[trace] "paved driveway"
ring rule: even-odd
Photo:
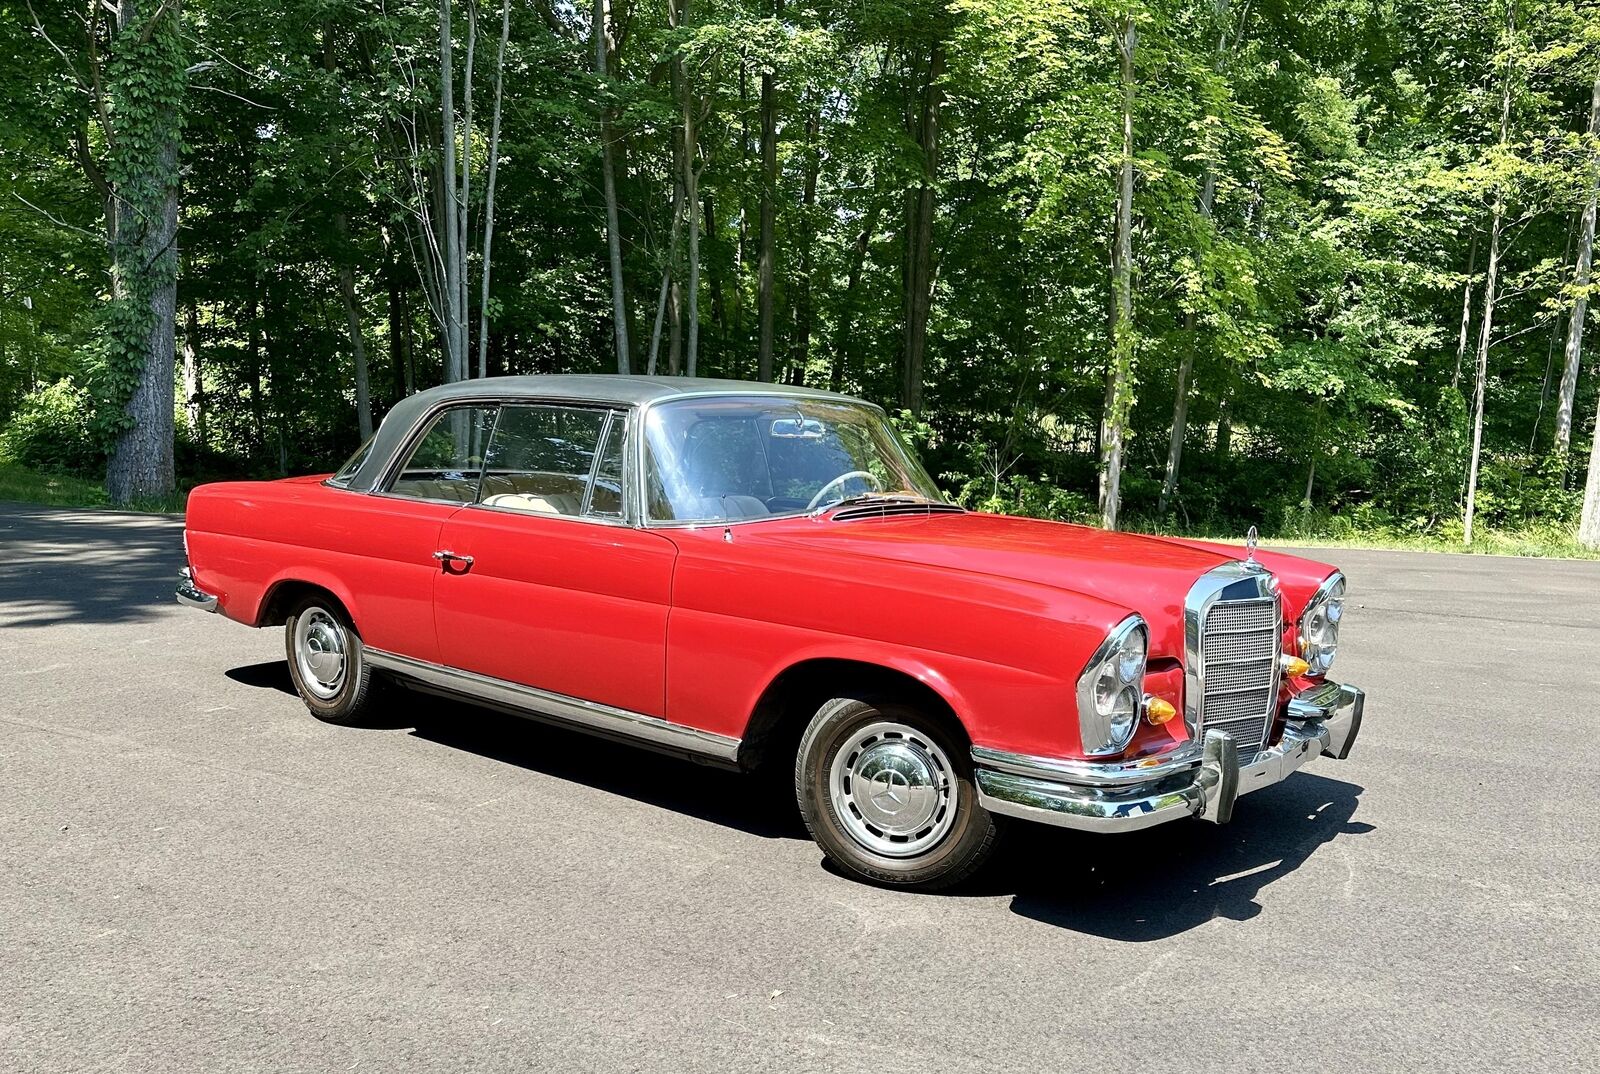
[[[254,631],[173,605],[180,525],[168,519],[0,505],[0,1071],[422,1070],[891,1071],[1593,1069],[1600,1032],[1600,912],[1595,908],[1600,836],[1600,564],[1353,551],[1337,554],[1352,580],[1352,603],[1338,673],[1369,689],[1369,718],[1350,762],[1320,761],[1289,782],[1242,800],[1231,827],[1186,823],[1115,839],[1022,828],[976,885],[950,896],[919,896],[866,888],[830,873],[796,819],[741,778],[466,707],[403,695],[383,728],[339,729],[313,721],[290,691],[279,630]]]

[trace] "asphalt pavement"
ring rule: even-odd
[[[797,819],[750,780],[469,707],[401,693],[380,727],[336,728],[312,720],[291,690],[280,629],[256,631],[173,604],[182,525],[174,519],[0,504],[0,1071],[994,1071],[1151,1070],[1479,1071],[1596,1069],[1600,1026],[1600,719],[1600,563],[1322,549],[1349,574],[1352,597],[1334,675],[1368,689],[1367,719],[1350,761],[1319,760],[1287,782],[1241,800],[1231,826],[1186,822],[1116,838],[1017,827],[976,884],[932,897],[873,889],[831,873]]]

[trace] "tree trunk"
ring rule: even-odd
[[[682,370],[683,346],[682,316],[683,306],[683,289],[680,281],[672,280],[669,299],[670,303],[670,320],[668,344],[668,373],[676,377]]]
[[[400,274],[392,233],[385,229],[384,234],[385,259],[384,270],[388,291],[388,305],[387,310],[389,350],[391,365],[391,384],[396,399],[407,397],[413,389],[411,326],[406,290]]]
[[[686,352],[686,374],[691,377],[698,375],[700,250],[698,139],[695,111],[697,106],[692,88],[685,80],[684,91],[684,181],[689,227],[687,261],[687,298],[685,315],[687,341]],[[687,18],[688,11],[685,2],[682,15]]]
[[[470,307],[470,183],[473,130],[473,96],[475,65],[475,48],[478,24],[478,9],[476,0],[468,0],[468,33],[463,75],[463,98],[462,135],[460,159],[460,204],[458,254],[461,262],[459,306],[460,310],[460,338],[457,349],[460,356],[461,379],[471,378]]]
[[[712,303],[713,321],[717,326],[721,339],[725,341],[728,337],[728,303],[726,293],[726,282],[720,267],[720,259],[713,257],[707,267],[708,280]],[[708,192],[703,196],[704,212],[704,234],[715,241],[717,234],[713,193]]]
[[[106,486],[113,504],[171,496],[174,489],[174,383],[179,163],[186,64],[178,7],[145,0],[119,0],[113,49],[124,62],[109,65],[109,95],[120,101],[138,100],[142,108],[120,112],[116,138],[110,142],[115,203],[108,224],[112,258],[111,366],[116,375],[120,422],[107,471]]]
[[[1487,365],[1497,293],[1501,233],[1505,207],[1505,193],[1503,184],[1497,182],[1494,197],[1484,295],[1484,300],[1477,354],[1473,433],[1464,524],[1464,544],[1472,544],[1484,415]],[[1504,77],[1499,142],[1502,149],[1508,142],[1512,87],[1509,65]],[[1509,28],[1514,33],[1514,22]]]
[[[1175,389],[1174,410],[1166,470],[1158,507],[1158,518],[1165,518],[1169,504],[1177,488],[1185,436],[1195,352],[1197,344],[1193,311],[1185,314],[1185,350],[1181,360]],[[1226,21],[1230,0],[1214,0],[1214,16],[1218,26],[1218,42],[1213,64],[1214,71],[1222,72],[1228,41]],[[1198,202],[1198,210],[1208,229],[1212,222],[1215,185],[1215,173],[1209,162],[1205,166]]]
[[[495,224],[495,199],[503,98],[503,81],[505,53],[510,31],[510,0],[502,0],[502,26],[496,60],[493,107],[485,194],[478,343],[478,378],[487,377],[488,326],[493,233]]]
[[[1469,335],[1472,291],[1477,241],[1478,236],[1474,231],[1469,249],[1469,258],[1463,290],[1462,313],[1458,341],[1457,361],[1451,384],[1452,390],[1458,387]]]
[[[795,338],[791,363],[803,378],[809,358],[810,340],[812,328],[812,278],[815,237],[814,216],[821,153],[817,143],[820,124],[820,114],[814,106],[807,115],[806,130],[806,162],[802,189],[800,259],[795,301]]]
[[[601,121],[602,173],[613,312],[614,340],[618,373],[630,373],[630,349],[622,261],[621,238],[618,221],[619,215],[613,161],[610,103],[603,100],[601,106]],[[594,0],[592,23],[594,55],[594,70],[600,81],[602,95],[609,95],[608,54],[610,50],[609,32],[610,0]]]
[[[850,343],[854,326],[855,296],[864,269],[865,263],[883,206],[875,187],[872,201],[861,230],[857,235],[852,252],[852,258],[844,292],[839,301],[839,319],[830,376],[830,390],[840,391],[847,368]]]
[[[196,302],[192,290],[187,299],[183,351],[183,376],[186,417],[189,430],[197,445],[204,446],[207,442],[207,418],[199,322]]]
[[[1113,340],[1111,400],[1102,423],[1103,466],[1100,490],[1102,526],[1115,530],[1120,506],[1120,483],[1124,445],[1134,399],[1133,390],[1134,345],[1132,315],[1132,286],[1131,215],[1133,188],[1133,141],[1134,61],[1137,33],[1130,17],[1122,18],[1117,33],[1122,85],[1122,148],[1116,226],[1114,285],[1116,308]]]
[[[1230,369],[1225,375],[1225,381],[1221,399],[1219,403],[1216,436],[1213,452],[1215,458],[1219,461],[1225,460],[1231,452],[1232,434],[1232,409],[1236,386],[1237,374]]]
[[[1308,448],[1310,456],[1305,492],[1300,506],[1303,512],[1309,513],[1312,508],[1312,496],[1316,471],[1320,455],[1322,429],[1326,408],[1326,399],[1319,398],[1316,410],[1316,419]]]
[[[1583,215],[1574,278],[1575,298],[1569,321],[1556,419],[1555,453],[1564,459],[1569,452],[1572,426],[1572,419],[1581,355],[1596,224],[1597,202],[1600,198],[1600,134],[1600,72],[1593,85],[1588,131],[1590,142],[1589,194]]]
[[[359,433],[363,441],[372,434],[373,427],[369,393],[369,374],[367,356],[360,320],[360,309],[356,294],[353,271],[350,266],[349,231],[346,215],[341,212],[334,214],[335,233],[338,241],[338,262],[337,274],[342,305],[345,314],[353,361]]]
[[[921,174],[917,187],[907,193],[906,255],[903,284],[906,318],[904,339],[902,397],[903,405],[917,415],[921,415],[927,326],[931,307],[933,279],[932,233],[935,213],[935,184],[938,168],[939,119],[942,102],[942,77],[945,60],[944,41],[933,42],[922,99],[917,111],[914,134],[922,153]]]
[[[265,450],[265,425],[264,386],[261,357],[262,349],[261,307],[260,299],[261,283],[260,276],[252,275],[248,314],[248,326],[246,360],[246,370],[250,392],[250,406],[257,456]]]
[[[1596,418],[1593,441],[1591,446],[1582,511],[1577,538],[1580,544],[1589,549],[1600,550],[1600,400],[1597,400]]]
[[[674,299],[673,290],[677,251],[685,198],[685,175],[682,167],[683,143],[681,136],[674,139],[673,193],[669,237],[646,366],[647,375],[656,375],[663,328],[669,308],[669,299]],[[672,63],[675,84],[681,83],[681,61],[675,57]],[[676,300],[672,301],[673,329],[679,328]]]
[[[777,176],[776,151],[776,111],[772,71],[764,71],[761,76],[760,101],[761,125],[761,178],[759,208],[758,320],[759,330],[757,377],[762,382],[773,381],[773,357],[775,322],[774,300],[775,282],[775,207]],[[782,15],[782,0],[774,0],[774,17]]]
[[[461,207],[457,191],[457,156],[452,25],[452,0],[440,0],[440,67],[442,167],[443,241],[442,257],[445,271],[445,292],[443,296],[445,363],[443,378],[447,383],[463,379],[466,369],[466,357],[462,348],[464,314],[461,303],[462,287]]]

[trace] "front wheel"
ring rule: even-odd
[[[969,756],[947,721],[908,705],[841,697],[822,705],[803,735],[796,760],[795,783],[797,799],[809,832],[831,860],[846,873],[873,883],[929,891],[952,886],[973,873],[991,852],[997,832],[992,816],[978,804]]]
[[[285,632],[286,652],[292,680],[300,696],[312,714],[323,721],[338,724],[358,723],[369,711],[372,692],[371,669],[364,659],[360,641],[343,610],[326,598],[312,597],[300,603],[287,618]]]

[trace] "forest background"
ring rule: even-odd
[[[1592,0],[836,0],[90,0],[0,0],[0,498],[173,507],[198,480],[330,470],[403,395],[441,382],[499,374],[631,371],[769,380],[839,389],[885,405],[954,499],[975,507],[1155,531],[1423,543],[1549,553],[1600,544],[1600,466],[1592,457],[1600,384],[1590,298],[1600,144],[1600,5]]]

